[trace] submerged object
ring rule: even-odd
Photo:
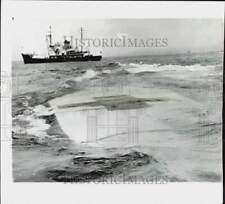
[[[48,63],[61,62],[82,61],[99,61],[102,59],[102,55],[93,55],[88,51],[83,51],[83,47],[81,46],[80,50],[76,47],[77,48],[73,48],[72,43],[72,35],[70,41],[65,38],[63,44],[58,43],[52,44],[52,38],[51,25],[50,27],[50,31],[46,38],[47,42],[48,52],[48,56],[45,57],[41,56],[37,56],[34,54],[28,54],[22,53],[22,57],[25,64],[40,63]],[[83,30],[81,27],[81,43],[83,39]]]

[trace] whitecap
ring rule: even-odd
[[[47,116],[53,114],[52,108],[49,108],[42,105],[39,105],[29,110],[29,114],[25,114],[16,116],[14,119],[17,119],[21,121],[28,122],[26,123],[28,124],[23,127],[16,126],[13,128],[14,132],[20,134],[22,133],[35,136],[41,138],[48,136],[47,131],[46,133],[47,129],[51,126],[48,124],[46,124],[45,119],[40,118],[40,116]]]
[[[215,67],[214,65],[203,65],[199,64],[189,65],[176,65],[170,64],[166,65],[154,64],[141,64],[129,63],[130,67],[125,70],[131,73],[149,72],[154,72],[171,71],[189,71],[193,72],[197,71],[204,72],[209,71],[213,71]]]
[[[88,70],[82,75],[78,77],[76,77],[75,81],[80,82],[84,80],[85,79],[90,79],[96,76],[97,74],[97,72],[91,69]]]
[[[113,72],[110,70],[103,70],[102,73],[107,74],[109,74]]]

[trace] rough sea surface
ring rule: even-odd
[[[12,111],[13,123],[12,137],[13,161],[13,176],[15,182],[65,182],[152,183],[183,182],[220,182],[222,178],[222,95],[223,73],[223,53],[212,53],[153,56],[145,56],[106,58],[99,62],[77,62],[42,64],[29,64],[25,65],[21,62],[12,62],[13,88]]]

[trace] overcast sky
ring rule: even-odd
[[[188,51],[195,52],[220,51],[223,49],[223,21],[219,19],[139,19],[114,19],[80,20],[72,19],[54,20],[46,18],[32,19],[32,17],[26,19],[20,18],[20,14],[18,13],[12,22],[13,34],[12,45],[13,43],[13,52],[12,54],[13,60],[21,60],[20,52],[30,52],[34,51],[41,54],[46,53],[46,34],[51,24],[52,28],[54,41],[62,41],[64,35],[72,35],[79,38],[79,28],[82,26],[85,30],[84,37],[89,38],[116,38],[124,35],[132,39],[136,38],[140,39],[159,38],[168,38],[168,46],[159,48],[136,48],[132,47],[118,48],[106,48],[90,49],[91,51],[96,52],[102,51],[104,56],[118,56],[141,55],[183,53]],[[63,14],[54,14],[58,16]]]

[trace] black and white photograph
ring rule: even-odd
[[[5,115],[10,107],[11,125],[2,124],[11,136],[4,138],[3,144],[11,148],[11,179],[13,184],[32,183],[43,185],[54,184],[70,185],[95,184],[122,184],[151,186],[159,184],[162,186],[195,183],[210,185],[219,184],[221,187],[223,180],[222,157],[222,124],[224,49],[224,18],[171,17],[123,17],[94,15],[97,10],[90,15],[90,6],[85,13],[85,2],[79,12],[83,15],[76,14],[76,4],[59,2],[55,2],[57,9],[45,6],[42,11],[40,1],[36,7],[31,4],[24,7],[13,8],[8,20],[10,36],[4,44],[10,43],[10,72],[2,72],[2,76],[11,78],[11,89],[7,89],[7,81],[1,80],[3,85],[2,97],[5,102]]]

